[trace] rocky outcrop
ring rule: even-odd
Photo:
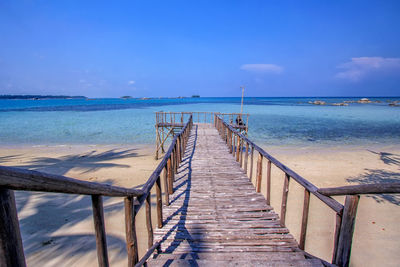
[[[311,101],[307,102],[310,104],[319,105],[326,105],[326,102],[324,101],[318,100],[314,100],[316,101]]]

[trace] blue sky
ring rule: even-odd
[[[190,96],[197,93],[203,96],[241,96],[240,85],[246,86],[246,96],[400,96],[400,1],[340,1],[166,1],[13,1],[1,0],[0,5],[0,94],[51,94],[84,95],[91,97],[148,96]]]

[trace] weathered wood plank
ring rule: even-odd
[[[305,249],[305,245],[306,237],[308,222],[309,207],[310,199],[310,192],[306,189],[304,189],[304,195],[303,208],[302,219],[300,237],[299,244],[299,248],[303,250]]]
[[[15,200],[14,193],[13,191],[4,188],[0,188],[0,256],[0,266],[10,266],[22,267],[26,266],[23,247],[19,225]]]
[[[98,195],[92,195],[91,200],[92,198],[92,204],[94,224],[96,239],[96,244],[98,260],[99,266],[104,267],[110,266],[109,265],[107,247],[105,227],[104,218],[103,204],[102,197]]]
[[[124,199],[125,209],[125,220],[126,238],[126,242],[128,258],[128,266],[131,267],[135,266],[135,265],[138,261],[138,247],[135,224],[136,216],[133,197],[128,197]]]
[[[346,196],[341,225],[338,243],[338,248],[336,258],[336,264],[340,266],[349,266],[350,260],[351,248],[354,229],[355,223],[356,214],[359,200],[359,195],[350,195]]]
[[[241,138],[234,139],[234,133],[224,132],[220,127],[218,131],[205,125],[196,125],[191,133],[188,140],[196,140],[196,147],[187,147],[187,154],[192,155],[189,162],[182,162],[173,185],[175,190],[170,196],[170,206],[164,208],[164,227],[155,230],[154,236],[156,241],[160,242],[159,253],[205,253],[212,252],[213,254],[235,252],[250,252],[262,255],[264,253],[274,252],[296,253],[300,251],[297,243],[286,227],[282,226],[278,216],[266,202],[262,194],[256,191],[247,177],[246,157],[255,150],[246,147],[243,152],[240,147],[244,147]],[[262,166],[258,160],[257,181],[256,189],[261,186]],[[250,154],[250,168],[252,173],[252,158]],[[232,148],[233,157],[229,153]],[[245,169],[240,169],[243,164]],[[289,259],[289,256],[281,260]],[[222,124],[217,122],[218,127]]]
[[[0,166],[0,186],[11,189],[20,190],[66,193],[71,194],[97,195],[127,197],[125,196],[139,196],[143,195],[143,191],[138,189],[131,189],[114,186],[98,183],[79,180],[63,176],[50,174],[41,172],[17,168]]]
[[[317,191],[322,194],[327,196],[342,195],[346,195],[369,194],[385,194],[400,193],[400,183],[382,183],[378,184],[365,184],[345,186],[341,187],[329,188],[321,188]]]
[[[157,218],[157,224],[160,229],[163,225],[163,220],[162,201],[162,195],[161,180],[159,176],[156,182],[156,200]],[[167,196],[167,193],[166,194]]]
[[[268,160],[267,165],[267,169],[266,186],[266,201],[267,205],[270,205],[271,199],[271,161]]]
[[[281,210],[281,217],[280,215],[281,225],[284,226],[285,226],[285,222],[286,214],[287,203],[289,188],[289,184],[290,176],[287,174],[285,174],[282,197]]]

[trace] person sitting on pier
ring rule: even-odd
[[[238,115],[236,119],[236,124],[239,126],[245,126],[245,124],[244,124],[240,115]]]

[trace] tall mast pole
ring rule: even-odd
[[[241,86],[242,92],[241,107],[241,115],[243,112],[243,105],[244,91],[244,86]]]

